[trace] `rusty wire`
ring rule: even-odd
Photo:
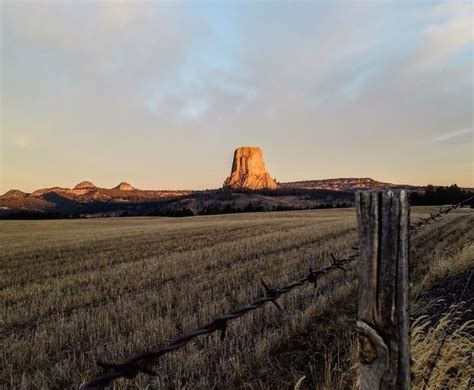
[[[435,213],[430,213],[430,216],[425,218],[421,217],[418,221],[410,225],[410,231],[414,231],[423,226],[425,226],[438,221],[443,216],[451,212],[460,207],[464,204],[474,199],[474,197],[470,197],[456,204],[451,205],[446,207],[440,207],[439,211]]]
[[[244,306],[230,312],[178,338],[164,347],[156,346],[145,352],[138,354],[122,363],[111,363],[98,361],[97,365],[105,370],[103,373],[98,375],[92,380],[83,386],[82,389],[93,390],[102,389],[110,383],[119,378],[124,378],[133,379],[140,373],[152,376],[158,375],[146,366],[164,355],[172,352],[184,346],[197,337],[211,334],[217,331],[220,331],[221,340],[225,337],[228,321],[239,318],[252,311],[260,308],[269,302],[273,304],[279,309],[281,308],[277,301],[278,298],[296,288],[307,284],[311,284],[316,288],[319,277],[333,271],[338,270],[347,271],[344,266],[355,260],[359,255],[357,247],[353,247],[353,252],[349,256],[339,259],[331,254],[332,262],[327,266],[313,271],[310,267],[307,275],[288,284],[282,287],[276,288],[271,288],[261,279],[262,285],[265,291],[265,295]]]

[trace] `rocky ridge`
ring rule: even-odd
[[[371,178],[336,178],[334,179],[330,179],[312,180],[281,183],[282,188],[288,188],[310,190],[320,190],[343,191],[354,192],[358,190],[377,190],[400,189],[422,190],[424,188],[416,186],[396,184],[378,181]]]
[[[54,187],[38,189],[31,193],[27,193],[17,190],[11,190],[0,196],[0,216],[23,212],[49,213],[53,212],[65,215],[75,215],[104,210],[117,210],[121,212],[126,209],[128,205],[136,205],[151,204],[178,198],[189,195],[192,191],[170,190],[138,190],[128,183],[123,182],[111,189],[98,187],[89,181],[83,181],[72,188]]]

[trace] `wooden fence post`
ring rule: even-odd
[[[410,389],[410,373],[409,306],[408,263],[409,259],[409,204],[407,192],[404,190],[392,191],[361,191],[356,194],[356,202],[358,222],[360,259],[359,268],[358,317],[357,327],[359,342],[360,390],[392,389],[403,390]]]

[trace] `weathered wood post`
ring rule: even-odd
[[[359,268],[358,321],[360,384],[361,390],[392,389],[402,390],[410,389],[410,382],[409,299],[408,269],[409,255],[409,204],[407,192],[401,189],[400,191],[361,191],[356,194],[356,202],[358,222],[360,259]]]

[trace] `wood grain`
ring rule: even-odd
[[[362,390],[384,389],[410,389],[410,357],[408,299],[409,286],[408,277],[409,247],[409,203],[406,191],[364,191],[356,193],[356,199],[359,234],[360,262],[359,267],[359,302],[357,327],[359,336],[359,361]]]

